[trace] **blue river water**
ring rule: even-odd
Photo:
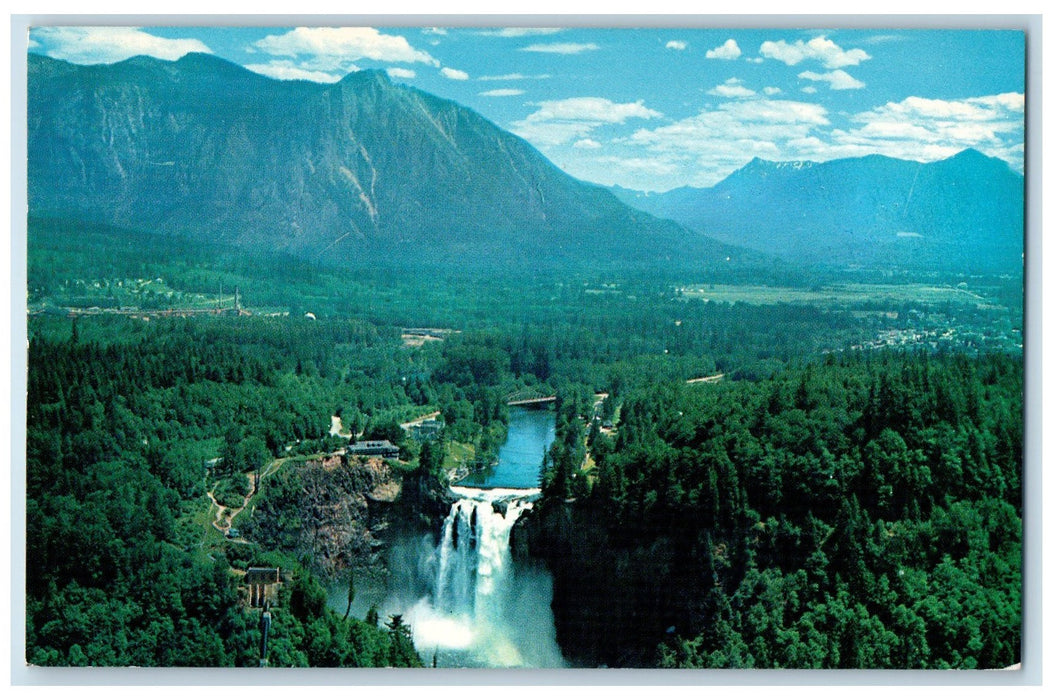
[[[517,488],[526,489],[539,487],[541,468],[545,452],[555,439],[555,413],[545,408],[535,409],[512,407],[509,411],[508,435],[504,445],[499,449],[497,465],[475,473],[458,482],[459,486],[486,488]]]

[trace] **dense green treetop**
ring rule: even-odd
[[[580,457],[560,462],[582,439],[566,430],[557,444],[532,542],[555,570],[554,606],[564,651],[585,664],[715,667],[852,668],[993,668],[1020,661],[1021,581],[1022,365],[1018,358],[882,354],[837,356],[760,381],[691,385],[669,384],[636,390],[624,398],[615,439],[597,434],[590,447],[596,468],[580,472]]]

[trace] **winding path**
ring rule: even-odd
[[[227,538],[233,520],[248,504],[257,492],[255,472],[245,472],[250,480],[251,486],[249,493],[244,496],[240,506],[233,508],[219,503],[211,489],[207,494],[216,510],[212,525]],[[284,464],[288,458],[281,458],[273,461],[264,468],[259,475],[259,482],[272,474]]]

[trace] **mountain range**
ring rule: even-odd
[[[968,149],[942,161],[922,163],[874,155],[818,163],[805,161],[780,163],[755,159],[711,188],[681,188],[658,194],[611,188],[626,203],[729,244],[741,246],[796,263],[909,269],[923,271],[1021,274],[1024,227],[1024,178],[1002,161]]]
[[[476,112],[417,89],[392,83],[384,71],[359,71],[334,84],[272,80],[209,54],[189,54],[174,62],[138,56],[116,64],[83,66],[33,54],[28,57],[28,193],[30,216],[71,219],[267,252],[290,253],[326,264],[410,267],[424,265],[482,269],[540,270],[553,267],[663,267],[697,271],[779,258],[790,264],[948,272],[1020,274],[1024,218],[1023,178],[1005,163],[969,149],[938,163],[921,163],[875,155],[824,162],[777,163],[755,159],[714,186],[650,194],[589,184],[562,172],[524,140],[497,127]]]
[[[427,264],[506,268],[560,265],[703,265],[743,257],[743,252],[623,204],[605,188],[579,181],[559,170],[523,139],[505,132],[475,112],[422,91],[392,83],[383,71],[357,71],[335,84],[272,80],[208,54],[190,54],[173,62],[138,56],[112,65],[79,66],[35,54],[28,57],[28,197],[31,216],[69,218],[261,250],[287,252],[324,262],[396,266]]]

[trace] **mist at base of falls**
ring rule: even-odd
[[[552,576],[541,566],[512,560],[509,540],[514,521],[531,506],[537,490],[453,488],[459,500],[452,506],[440,532],[404,538],[393,544],[389,552],[390,579],[386,601],[379,607],[384,621],[390,614],[401,614],[412,631],[415,646],[425,664],[445,667],[513,667],[556,668],[566,666],[556,642],[552,608]]]
[[[511,667],[558,668],[567,665],[555,640],[551,575],[540,562],[512,561],[510,539],[513,525],[539,495],[540,465],[555,436],[554,412],[513,407],[509,412],[508,437],[493,468],[474,474],[449,490],[456,500],[442,526],[432,531],[392,531],[385,552],[387,574],[356,578],[351,614],[362,620],[370,606],[376,605],[382,625],[393,615],[401,615],[411,629],[414,644],[424,664],[446,667]],[[330,606],[342,614],[347,608],[347,585],[336,584],[330,591]]]

